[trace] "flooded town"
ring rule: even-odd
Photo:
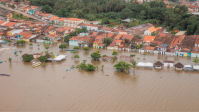
[[[97,16],[93,21],[91,18],[59,15],[61,13],[48,12],[46,6],[37,6],[35,1],[17,0],[0,0],[0,83],[1,87],[0,104],[0,111],[123,111],[199,111],[199,91],[198,87],[199,83],[199,31],[199,25],[192,28],[189,24],[191,20],[198,23],[199,19],[196,7],[199,9],[199,2],[195,1],[148,1],[144,2],[139,0],[135,2],[119,0],[121,4],[125,4],[124,7],[128,7],[133,6],[150,4],[152,9],[153,3],[164,6],[166,11],[174,9],[174,13],[177,7],[181,10],[180,14],[185,13],[191,18],[187,19],[187,29],[184,29],[179,26],[172,27],[171,23],[167,27],[166,23],[157,23],[152,21],[142,22],[145,19],[129,17],[124,14],[126,9],[121,10],[120,15],[126,16],[110,20],[109,16],[100,19]],[[110,14],[104,8],[104,13]],[[57,2],[50,1],[55,4],[56,8]],[[82,4],[75,0],[75,3]],[[72,1],[67,0],[68,4]],[[185,11],[184,7],[188,8]],[[167,19],[165,14],[165,21]],[[101,14],[100,12],[95,14]]]

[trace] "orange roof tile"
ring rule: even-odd
[[[108,33],[107,37],[112,37],[114,34],[115,33]]]
[[[122,35],[118,34],[114,39],[120,39]]]
[[[55,20],[60,18],[56,16],[55,16],[51,18],[49,19],[51,20]]]
[[[0,25],[6,22],[7,21],[0,21]]]
[[[197,38],[195,42],[195,44],[199,44],[199,38]]]
[[[44,14],[44,16],[50,16],[50,14]]]
[[[155,38],[155,36],[145,36],[143,40],[145,42],[152,42]]]
[[[96,40],[97,39],[102,39],[102,37],[101,36],[97,36]]]
[[[32,35],[30,34],[31,35],[26,35],[22,38],[26,39],[29,39]]]
[[[66,20],[79,21],[83,20],[84,19],[74,18],[67,18]]]
[[[16,22],[9,22],[4,25],[2,26],[6,26],[11,27],[16,24],[18,23]]]
[[[153,26],[154,27],[150,27],[148,30],[151,32],[154,32],[158,30],[159,28],[160,30],[160,27],[156,28]]]
[[[116,40],[116,43],[122,43],[123,40]]]
[[[65,22],[63,21],[67,18],[65,18],[57,19],[61,22]]]
[[[92,43],[99,43],[99,41],[95,41]]]

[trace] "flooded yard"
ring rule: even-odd
[[[38,48],[37,43],[33,43],[33,47],[29,48],[28,42],[25,46],[2,45],[2,47],[7,48],[15,47],[18,51],[22,49],[22,53],[17,52],[18,56],[14,56],[14,50],[8,50],[0,51],[0,61],[4,61],[0,65],[0,73],[12,75],[10,77],[0,76],[0,111],[79,111],[199,111],[199,72],[192,72],[176,71],[172,68],[168,69],[165,66],[163,70],[147,69],[136,69],[135,72],[131,69],[129,74],[118,72],[112,67],[118,62],[104,61],[97,61],[91,60],[90,55],[93,51],[97,51],[98,49],[91,49],[87,53],[81,48],[78,53],[80,57],[80,61],[75,61],[70,51],[61,51],[58,47],[61,43],[55,43],[51,45],[47,44],[40,44],[39,50]],[[61,62],[47,62],[45,67],[40,66],[33,68],[31,63],[23,62],[21,56],[25,53],[38,53],[46,51],[45,46],[49,46],[48,51],[54,53],[55,55],[60,54],[67,55],[67,59]],[[183,64],[193,64],[192,58],[182,57],[176,57],[164,56],[156,54],[149,54],[145,56],[142,54],[136,53],[135,61],[150,62],[161,61],[173,59],[175,63],[180,62]],[[65,70],[72,66],[80,64],[83,60],[87,60],[87,62],[99,67],[99,69],[93,72],[87,72],[76,68],[69,71]],[[113,50],[108,50],[100,49],[101,55],[106,55],[111,56]],[[133,52],[123,51],[118,51],[119,55],[125,55],[129,56]],[[12,63],[7,62],[9,57],[12,57]],[[71,49],[74,47],[69,45],[67,49]],[[102,65],[104,65],[104,70],[100,71]]]

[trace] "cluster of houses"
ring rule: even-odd
[[[158,61],[154,63],[147,62],[149,63],[139,62],[138,62],[137,66],[143,68],[153,68],[153,67],[157,69],[163,69],[163,67],[170,67],[175,69],[178,70],[193,71],[199,71],[199,65],[183,65],[183,64],[179,62],[175,64],[174,65],[174,61],[163,61],[163,63],[159,61]]]

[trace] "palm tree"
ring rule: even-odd
[[[132,63],[132,66],[131,67],[135,69],[135,68],[139,68],[137,66],[137,62],[135,61],[130,62]]]
[[[102,65],[102,67],[101,71],[103,71],[104,65]]]
[[[12,60],[13,59],[9,57],[8,60],[10,63],[11,65]]]
[[[198,58],[194,58],[193,62],[196,64],[199,62],[199,59]]]

